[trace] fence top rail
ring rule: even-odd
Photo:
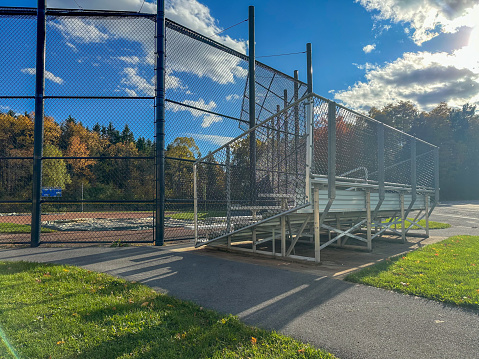
[[[307,94],[297,101],[296,101],[288,106],[259,123],[254,126],[226,143],[220,147],[199,159],[193,164],[196,165],[201,162],[203,162],[208,158],[209,158],[216,153],[227,147],[228,147],[239,139],[246,136],[250,133],[254,131],[258,128],[263,126],[266,123],[270,121],[274,118],[283,113],[302,102],[308,98],[312,97],[312,94]]]
[[[103,17],[145,17],[155,19],[157,14],[149,13],[143,13],[128,11],[99,10],[68,9],[53,8],[47,8],[46,15],[59,16],[80,16]],[[37,16],[37,7],[18,7],[0,6],[0,15],[28,15]]]
[[[383,125],[384,127],[399,133],[416,140],[416,141],[421,142],[427,145],[435,148],[439,148],[439,147],[435,145],[414,136],[393,127],[383,123],[368,116],[360,113],[357,111],[350,109],[345,106],[341,104],[335,103],[337,107],[339,107],[356,115],[366,120],[379,124]],[[323,101],[328,102],[332,102],[332,101],[326,98],[316,94],[312,94],[315,95],[313,96]]]

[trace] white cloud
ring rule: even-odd
[[[134,91],[136,93],[141,93],[148,96],[154,96],[154,89],[155,91],[154,81],[149,81],[144,78],[138,74],[138,68],[127,67],[123,71],[124,76],[121,81],[121,83],[130,87],[130,91]],[[128,93],[127,89],[124,90]]]
[[[411,35],[416,44],[420,45],[424,42],[430,40],[441,33],[453,33],[463,26],[473,27],[477,22],[477,18],[479,14],[479,5],[477,0],[369,0],[355,0],[369,11],[378,11],[376,18],[380,20],[390,20],[395,23],[409,24]]]
[[[223,30],[219,27],[215,18],[211,16],[209,8],[196,0],[171,0],[165,10],[166,16],[170,19],[219,42],[244,54],[246,50],[246,42],[234,40],[227,36],[215,35]]]
[[[55,83],[60,84],[60,85],[64,83],[64,80],[61,78],[54,75],[50,72],[49,71],[45,71],[45,79],[47,79]],[[36,69],[34,68],[23,68],[25,69],[21,69],[20,71],[25,74],[34,75],[36,74]]]
[[[63,19],[56,22],[49,22],[50,25],[60,31],[66,40],[72,40],[67,42],[71,45],[71,41],[76,41],[80,43],[101,43],[105,41],[111,37],[106,32],[99,29],[99,26],[97,26],[98,21],[88,19],[74,18],[66,18],[68,19]]]
[[[194,138],[196,140],[200,140],[208,142],[214,145],[221,146],[222,146],[232,140],[233,140],[233,137],[215,135],[197,134],[195,133],[186,133],[185,136],[189,136]]]
[[[71,48],[74,52],[78,52],[78,50],[76,46],[68,42],[66,42],[66,45]]]
[[[194,74],[200,77],[207,77],[220,84],[234,83],[236,78],[245,78],[247,74],[247,68],[241,66],[241,60],[234,56],[182,35],[171,36],[171,30],[167,30],[168,44],[167,48],[167,69],[172,72],[181,72]],[[154,53],[155,43],[154,35],[155,25],[154,21],[144,20],[139,30],[138,23],[128,24],[122,21],[115,21],[98,19],[92,20],[73,19],[69,18],[51,22],[52,26],[59,30],[68,42],[91,43],[103,42],[113,39],[124,39],[142,44],[143,52],[141,62],[152,65],[155,59]],[[217,24],[217,20],[211,15],[208,7],[195,0],[170,0],[165,8],[166,17],[242,53],[246,53],[246,42],[232,39],[226,35],[215,35],[223,30]],[[101,9],[138,11],[143,0],[119,0],[114,2],[105,0],[95,1],[93,8]],[[48,5],[52,7],[61,7],[74,8],[71,2],[64,0],[53,0]],[[146,1],[142,12],[155,12],[157,6]],[[194,56],[185,56],[185,54],[194,54]],[[177,51],[168,50],[173,48]]]
[[[130,96],[136,97],[140,94],[147,96],[155,96],[155,76],[150,81],[140,75],[138,72],[138,68],[128,67],[123,69],[122,74],[123,76],[120,82],[129,87],[119,87],[123,90]],[[176,88],[186,89],[186,87],[181,85],[181,80],[177,77],[172,75],[171,71],[167,71],[165,78],[165,85],[166,89],[178,89]]]
[[[222,122],[222,118],[219,116],[211,114],[206,114],[203,118],[201,126],[204,128],[206,128],[212,125],[213,123]]]
[[[140,58],[137,56],[120,56],[115,58],[122,61],[126,63],[135,65],[140,63]]]
[[[194,108],[179,105],[174,103],[168,102],[166,104],[166,108],[171,111],[177,113],[175,112],[185,111],[190,112],[191,115],[195,117],[203,117],[201,126],[204,128],[210,127],[213,123],[222,122],[222,118],[219,116],[201,111],[200,109],[211,111],[217,106],[215,102],[211,101],[207,103],[201,98],[196,101],[192,100],[186,100],[182,101],[183,104],[194,107]]]
[[[365,46],[364,46],[362,50],[366,53],[369,53],[376,49],[376,44],[370,44]]]
[[[356,109],[368,110],[371,106],[380,107],[402,100],[408,100],[417,104],[420,109],[429,110],[443,100],[452,106],[459,106],[467,102],[479,104],[479,65],[477,57],[477,49],[472,42],[469,46],[465,47],[450,54],[443,52],[433,53],[429,52],[407,53],[393,62],[387,63],[383,66],[365,66],[365,82],[358,82],[347,90],[339,91],[335,94],[335,98]],[[475,60],[471,59],[471,52],[476,54]]]
[[[165,74],[165,86],[167,90],[170,89],[185,89],[187,94],[191,94],[191,93],[188,89],[187,91],[187,86],[183,85],[179,77],[175,76],[172,74],[172,70],[168,69],[166,69]]]
[[[229,94],[231,95],[227,95],[226,98],[227,101],[233,101],[243,98],[240,95],[236,94]]]
[[[138,95],[136,91],[126,88],[122,89],[127,93],[128,96],[133,97],[138,97]]]
[[[184,100],[182,103],[186,105],[205,110],[210,111],[216,107],[216,104],[213,100],[207,103],[201,97],[198,101],[190,100]],[[205,114],[204,112],[196,109],[187,107],[172,103],[168,103],[167,108],[173,112],[186,111],[190,112],[194,117],[199,117]]]
[[[357,67],[359,69],[364,70],[368,70],[375,69],[379,66],[378,65],[369,63],[361,64],[353,63],[353,65]]]

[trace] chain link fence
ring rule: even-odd
[[[42,242],[117,242],[153,242],[155,216],[155,102],[156,16],[149,14],[102,12],[91,13],[79,11],[48,9],[46,23],[46,34],[42,193]],[[193,162],[239,135],[249,126],[248,103],[248,58],[245,54],[245,43],[216,38],[217,42],[176,23],[166,20],[166,84],[165,240],[193,238]],[[0,69],[0,137],[0,182],[0,243],[28,243],[30,239],[32,196],[34,101],[35,89],[36,9],[16,8],[0,8],[1,40]],[[257,122],[269,117],[304,95],[306,84],[258,62],[256,63]]]
[[[280,213],[299,207],[307,203],[306,196],[306,151],[307,145],[306,106],[310,103],[305,100],[285,108],[221,147],[195,163],[196,215],[198,220],[196,224],[197,237],[200,242],[205,242],[231,233]],[[252,151],[255,159],[252,161]]]
[[[425,194],[433,198],[434,205],[438,203],[438,168],[437,147],[314,94],[310,94],[286,107],[262,122],[195,163],[196,193],[196,237],[199,244],[216,240],[244,241],[245,237],[235,236],[235,232],[249,228],[257,228],[258,224],[276,215],[298,210],[312,204],[310,179],[321,179],[322,184],[330,187],[341,181],[342,187],[351,190],[365,186],[374,192],[391,191],[395,193],[410,193],[413,202],[417,193]],[[335,136],[329,136],[328,129],[332,127],[330,121],[334,121]],[[406,203],[412,208],[424,208],[425,204]],[[400,211],[398,198],[396,210]],[[255,174],[251,179],[250,172]]]

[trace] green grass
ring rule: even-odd
[[[187,220],[194,220],[194,212],[167,212],[166,215],[167,216],[174,219]],[[207,211],[205,212],[198,212],[198,219],[202,219],[212,217],[222,217],[226,216],[226,212],[222,211]]]
[[[0,233],[9,233],[13,234],[26,233],[31,233],[31,227],[30,225],[26,225],[13,223],[0,223]],[[41,228],[41,232],[44,233],[49,233],[56,232],[55,230],[46,228]]]
[[[234,316],[222,315],[194,304],[156,293],[151,288],[103,274],[89,271],[77,267],[21,262],[0,262],[0,336],[4,332],[4,339],[0,347],[0,358],[15,358],[14,352],[21,358],[102,358],[260,358],[335,358],[332,355],[274,332],[267,331],[245,325]]]
[[[450,228],[451,226],[450,224],[446,223],[431,221],[429,221],[429,229],[441,229]],[[427,222],[423,219],[418,222],[418,224],[425,228]],[[408,224],[407,223],[408,227],[414,220],[413,218],[407,218]],[[422,228],[416,225],[414,225],[410,228],[413,229],[420,229]],[[397,224],[398,229],[402,228],[402,224]],[[381,223],[388,223],[389,219],[386,220]]]
[[[347,276],[346,280],[414,295],[461,306],[479,309],[479,236],[455,236],[434,244],[429,245],[400,257],[391,258]]]

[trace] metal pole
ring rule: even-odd
[[[288,135],[289,129],[288,113],[285,110],[284,115],[284,132],[285,130],[284,138],[285,156],[284,154],[285,177],[285,193],[288,193],[288,184],[289,186],[288,173],[290,170],[288,164],[288,157],[290,154],[288,149],[289,143]],[[288,105],[288,94],[287,89],[284,89],[283,108],[286,108]]]
[[[197,166],[196,162],[193,166],[193,182],[194,189],[193,187],[194,193],[194,222],[194,226],[195,246],[198,242],[198,214],[197,216],[198,210],[198,204],[197,187],[198,183],[197,182]]]
[[[336,169],[336,102],[329,102],[328,107],[328,195],[329,199],[335,199],[336,193],[335,183]]]
[[[31,241],[31,247],[37,247],[40,243],[41,221],[41,200],[42,166],[43,147],[44,107],[45,65],[46,18],[46,0],[38,0],[37,19],[37,33],[36,56],[36,78],[35,101],[34,143],[33,176],[32,206]]]
[[[405,211],[404,198],[404,194],[402,191],[400,194],[400,200],[401,220],[401,237],[403,242],[406,243],[406,218]]]
[[[426,194],[424,197],[425,201],[425,217],[426,227],[425,225],[426,238],[429,238],[429,195]]]
[[[295,140],[294,144],[295,160],[295,173],[297,177],[298,175],[298,157],[299,135],[299,108],[297,104],[294,108]],[[294,70],[294,80],[295,78],[294,87],[294,102],[298,102],[299,92],[299,77],[298,70]]]
[[[305,170],[306,168],[305,179],[305,198],[306,202],[311,202],[311,189],[310,176],[311,174],[314,149],[313,142],[314,131],[313,116],[313,99],[308,97],[306,104],[306,130],[307,138],[306,147]]]
[[[226,190],[227,212],[227,232],[231,232],[231,170],[230,157],[231,159],[230,150],[230,146],[226,146]]]
[[[308,93],[312,93],[313,91],[313,78],[312,59],[312,44],[307,42],[306,46],[307,58],[307,79]]]
[[[255,109],[256,103],[255,80],[255,10],[254,6],[249,6],[249,83],[249,128],[253,128],[256,124],[256,113]],[[256,140],[255,132],[254,131],[250,133],[250,176],[251,198],[251,204],[254,204],[256,197]]]
[[[313,202],[314,208],[313,206],[314,220],[314,238],[315,258],[315,262],[319,263],[320,261],[320,228],[321,224],[320,221],[319,198],[319,189],[318,185],[314,185],[313,198],[314,196]]]
[[[277,193],[280,193],[281,174],[281,167],[280,167],[282,162],[281,158],[281,149],[280,144],[281,138],[280,125],[281,127],[279,111],[280,113],[280,105],[277,105],[276,130],[277,130],[276,137],[276,149],[277,175]]]
[[[164,243],[164,227],[165,205],[165,175],[164,171],[165,161],[164,155],[165,143],[165,14],[165,0],[158,0],[157,4],[156,39],[157,60],[155,72],[156,76],[155,99],[156,140],[155,155],[156,177],[156,211],[155,236],[155,246],[162,246]]]

